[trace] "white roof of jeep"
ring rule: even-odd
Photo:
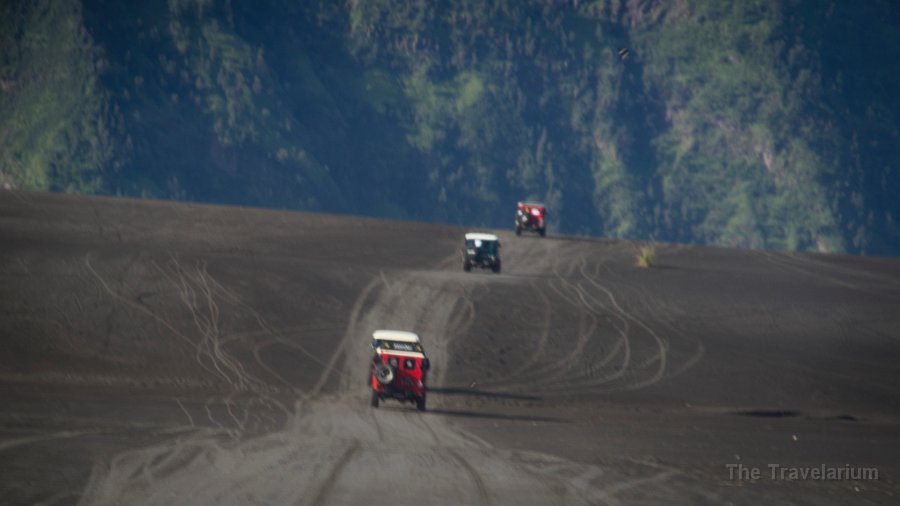
[[[468,240],[496,241],[499,241],[499,239],[496,235],[492,234],[480,233],[465,233],[465,239]]]
[[[393,330],[376,330],[371,337],[375,340],[381,340],[416,343],[421,343],[418,335],[412,332]]]

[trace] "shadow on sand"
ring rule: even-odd
[[[500,399],[526,401],[539,401],[544,400],[540,397],[531,395],[518,394],[499,392],[491,392],[470,388],[446,387],[428,387],[428,395],[468,396],[481,397],[491,399]]]
[[[525,415],[515,415],[487,412],[481,412],[464,410],[434,409],[430,408],[422,414],[429,415],[450,416],[454,417],[477,418],[511,421],[540,422],[561,423],[572,423],[567,419],[552,417]]]
[[[502,413],[451,409],[433,408],[429,407],[425,412],[419,412],[423,415],[429,415],[498,420],[528,422],[567,423],[572,423],[571,420],[562,418],[541,416],[506,414]],[[415,411],[414,407],[398,406],[383,406],[378,409],[390,411]]]

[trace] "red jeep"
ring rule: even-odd
[[[518,202],[515,223],[515,227],[516,235],[521,235],[522,230],[536,231],[543,237],[546,233],[545,217],[547,212],[544,205],[540,203],[530,202]]]
[[[417,334],[410,332],[391,330],[376,330],[373,334],[372,346],[375,352],[371,362],[371,379],[370,383],[372,388],[371,405],[378,408],[380,401],[389,398],[405,402],[415,402],[417,409],[423,412],[426,408],[426,377],[430,364]]]

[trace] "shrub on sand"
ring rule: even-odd
[[[643,268],[648,268],[652,266],[655,262],[656,258],[655,247],[651,245],[644,245],[638,249],[636,266]]]

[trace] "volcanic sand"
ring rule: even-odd
[[[0,498],[2,504],[510,504],[752,504],[897,504],[900,443],[900,260],[791,253],[656,244],[657,264],[647,270],[635,267],[635,242],[557,236],[544,238],[500,231],[503,274],[461,270],[462,228],[366,218],[190,204],[5,191],[0,193]],[[389,400],[371,409],[366,378],[370,333],[381,327],[419,332],[433,365],[426,413]],[[878,471],[878,480],[772,479],[771,468],[870,468]],[[738,467],[761,470],[759,479],[740,479]]]

